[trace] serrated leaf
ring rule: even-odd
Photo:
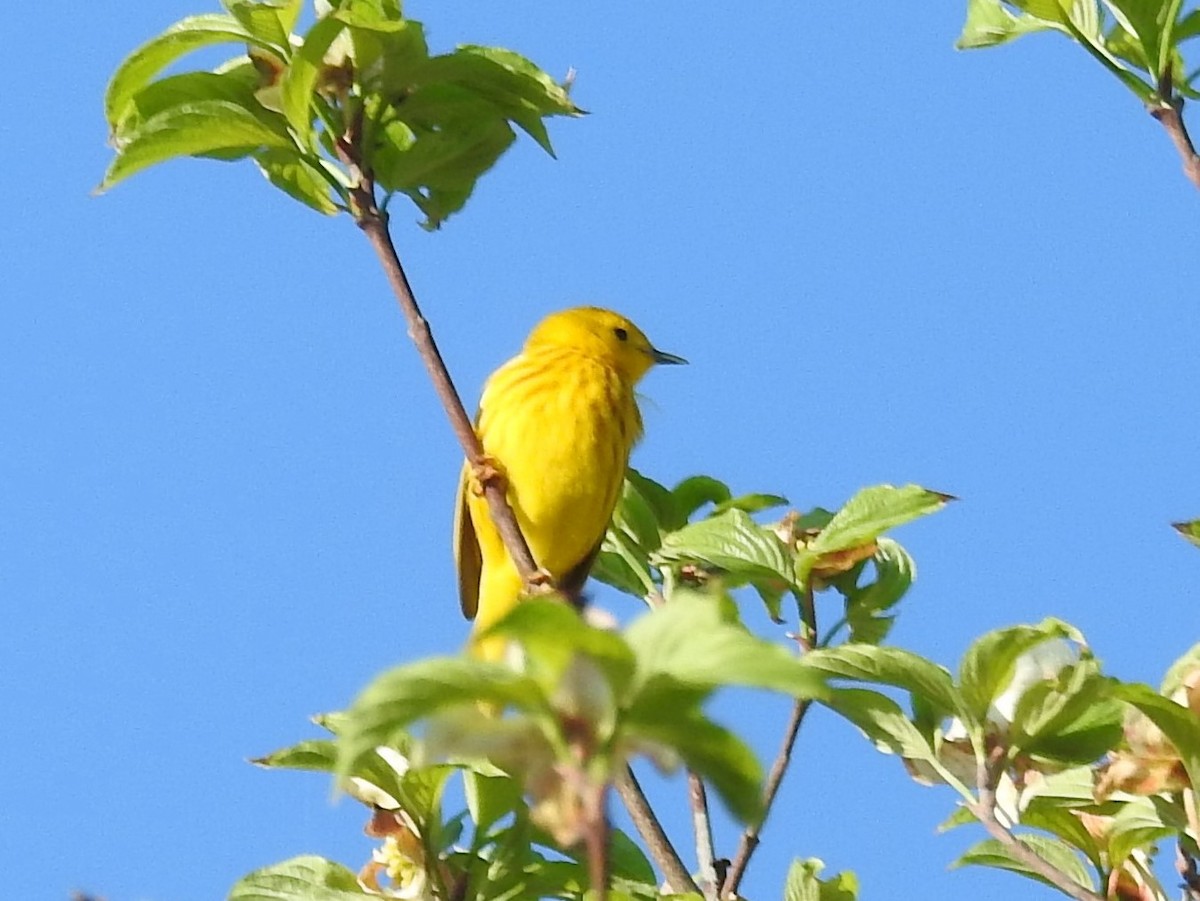
[[[125,143],[110,166],[98,190],[103,192],[133,174],[152,165],[177,157],[222,150],[243,150],[248,153],[263,147],[293,147],[291,140],[278,129],[269,126],[244,107],[225,101],[214,100],[194,103],[170,108],[148,120],[135,130],[125,135]]]
[[[964,655],[960,665],[959,676],[960,690],[972,718],[981,723],[987,716],[989,706],[1005,690],[1012,678],[1019,657],[1044,642],[1057,638],[1081,639],[1077,631],[1059,620],[1049,618],[1036,626],[1024,625],[994,630],[975,640]]]
[[[1017,838],[1038,856],[1072,880],[1089,891],[1095,892],[1095,883],[1078,855],[1069,845],[1055,837],[1036,835],[1022,835]],[[1040,874],[1015,857],[1007,846],[994,839],[987,839],[973,846],[952,864],[952,868],[968,865],[986,866],[1015,872],[1047,885],[1052,885]]]
[[[1119,868],[1133,852],[1163,839],[1177,835],[1183,823],[1165,821],[1162,815],[1163,805],[1171,803],[1164,798],[1137,797],[1122,803],[1110,822],[1108,834],[1108,861],[1112,868]],[[1186,821],[1186,816],[1180,812],[1181,817]]]
[[[203,47],[221,43],[261,43],[231,16],[222,14],[208,14],[184,18],[138,48],[121,63],[107,86],[105,98],[106,119],[111,126],[115,126],[123,116],[125,107],[136,93],[146,86],[155,75],[179,57]]]
[[[1180,757],[1192,786],[1200,786],[1200,718],[1186,708],[1159,694],[1147,685],[1135,683],[1113,683],[1112,688],[1113,696],[1133,706],[1154,723],[1174,746]]]
[[[648,559],[649,554],[658,549],[661,542],[661,531],[670,527],[662,522],[663,514],[659,513],[663,503],[662,495],[652,500],[656,488],[666,492],[661,486],[630,471],[626,478],[609,528],[623,534],[632,544],[639,559]],[[669,510],[664,513],[666,518],[673,518]]]
[[[227,901],[360,901],[364,898],[375,898],[379,896],[367,892],[359,886],[356,875],[341,865],[316,856],[301,856],[253,872],[241,879],[230,891]]]
[[[425,660],[397,667],[376,678],[365,688],[346,713],[339,737],[338,776],[348,775],[360,757],[379,745],[386,745],[393,734],[415,720],[457,705],[483,703],[502,707],[510,705],[522,710],[545,710],[549,702],[534,680],[502,664],[459,657],[443,657]]]
[[[787,549],[773,532],[757,523],[745,512],[734,509],[690,524],[665,536],[660,549],[652,558],[652,563],[691,563],[713,568],[747,579],[770,577],[790,586],[794,584],[791,561]]]

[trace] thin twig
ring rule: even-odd
[[[1105,901],[1104,895],[1095,892],[1076,882],[1043,858],[1000,822],[996,815],[996,786],[1003,771],[1004,749],[997,746],[991,755],[980,760],[977,769],[978,800],[968,807],[992,837],[1002,844],[1014,858],[1023,864],[1031,871],[1037,873],[1065,894],[1079,901]]]
[[[811,705],[811,699],[799,699],[795,703],[777,755],[773,763],[764,786],[761,808],[763,813],[757,823],[747,826],[742,835],[737,852],[725,878],[720,893],[720,898],[728,898],[736,895],[751,858],[760,842],[761,833],[788,768],[801,725]],[[818,633],[813,592],[811,585],[806,585],[799,604],[801,618],[800,631],[796,638],[802,652],[806,653],[812,649]]]
[[[589,873],[592,890],[591,894],[595,901],[608,901],[610,831],[606,810],[607,785],[600,785],[588,802],[587,821],[584,837],[586,847]]]
[[[698,867],[702,892],[707,901],[715,901],[719,889],[714,862],[715,858],[712,827],[704,782],[698,774],[688,770],[688,792],[693,821]]]
[[[669,885],[671,891],[677,893],[700,892],[652,809],[631,767],[626,767],[625,771],[617,776],[614,782],[616,789],[628,811],[635,827]]]
[[[415,344],[466,457],[473,467],[484,468],[487,462],[483,448],[437,346],[428,322],[420,310],[390,235],[386,213],[377,205],[372,175],[361,163],[361,153],[358,145],[362,131],[361,112],[337,143],[338,154],[359,182],[350,192],[352,215],[374,249],[406,320],[409,336]],[[481,487],[500,536],[519,573],[528,582],[539,574],[539,570],[506,497],[505,488],[498,478],[481,479]]]
[[[1159,80],[1158,91],[1159,102],[1150,106],[1149,112],[1166,130],[1180,157],[1185,175],[1196,188],[1200,189],[1200,158],[1186,128],[1182,115],[1183,98],[1174,93],[1171,73],[1168,67]]]

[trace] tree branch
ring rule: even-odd
[[[609,825],[606,810],[607,785],[599,785],[588,800],[587,821],[584,835],[591,888],[590,896],[597,901],[608,901],[609,863]]]
[[[617,791],[626,807],[638,832],[668,883],[672,892],[679,893],[695,892],[700,895],[700,891],[662,827],[638,782],[632,768],[627,766],[624,772],[618,775],[614,781]]]
[[[1163,126],[1175,147],[1182,161],[1184,174],[1195,187],[1200,189],[1200,160],[1182,117],[1183,98],[1179,97],[1173,90],[1172,78],[1169,67],[1160,78],[1158,87],[1159,103],[1150,107],[1149,112]]]
[[[1105,901],[1104,895],[1097,893],[1074,881],[1039,855],[1028,845],[1002,824],[996,815],[996,786],[1003,769],[1004,749],[997,746],[987,758],[980,760],[977,770],[978,801],[968,806],[970,810],[982,824],[991,836],[1004,845],[1011,855],[1031,870],[1037,873],[1065,894],[1077,901]]]
[[[433,337],[432,330],[420,310],[390,235],[386,215],[376,203],[374,182],[370,172],[362,166],[358,143],[361,136],[361,113],[337,143],[338,154],[353,174],[358,175],[358,184],[350,191],[351,213],[373,247],[404,315],[410,337],[415,345],[467,459],[474,468],[482,468],[487,460],[482,446]],[[506,497],[505,488],[499,479],[482,479],[481,486],[501,538],[520,575],[527,582],[538,575],[538,568]]]
[[[750,860],[760,841],[760,835],[788,768],[801,725],[811,705],[811,699],[801,699],[796,701],[778,752],[765,783],[762,800],[762,814],[758,823],[747,827],[742,834],[737,853],[724,880],[720,894],[721,899],[736,895]],[[818,633],[813,592],[810,584],[805,587],[799,603],[801,622],[797,641],[802,652],[806,653],[813,648]]]
[[[715,867],[715,857],[712,828],[704,782],[698,774],[688,770],[688,793],[692,816],[701,889],[706,901],[717,901],[719,887]]]

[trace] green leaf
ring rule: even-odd
[[[105,114],[110,126],[115,126],[123,116],[127,104],[158,72],[184,54],[214,44],[232,42],[262,44],[231,16],[222,14],[208,14],[185,18],[144,44],[127,57],[119,66],[108,85],[105,98]]]
[[[1186,708],[1159,694],[1147,685],[1135,683],[1115,683],[1111,684],[1113,696],[1131,705],[1152,721],[1163,733],[1179,753],[1190,782],[1194,786],[1200,786],[1200,718]]]
[[[895,701],[877,692],[863,689],[831,689],[819,701],[858,727],[878,750],[908,759],[939,763],[933,748],[913,723],[908,719]]]
[[[1078,816],[1069,808],[1054,803],[1050,799],[1035,797],[1021,813],[1020,818],[1023,825],[1042,830],[1050,833],[1081,852],[1099,872],[1104,865],[1104,859],[1101,848]]]
[[[855,644],[847,644],[836,647],[817,649],[804,656],[804,661],[812,668],[825,673],[828,677],[893,686],[921,698],[944,716],[966,714],[964,702],[946,669],[916,654],[900,648]]]
[[[344,23],[335,17],[326,17],[318,21],[308,32],[301,47],[297,50],[283,76],[281,85],[282,107],[286,119],[302,140],[303,144],[311,149],[313,145],[311,122],[311,108],[313,93],[324,65],[324,57],[332,43],[345,28]]]
[[[686,478],[677,484],[671,491],[674,502],[683,519],[680,526],[705,504],[719,504],[732,498],[730,490],[726,484],[709,476],[698,475]]]
[[[1055,28],[1054,24],[1028,15],[1015,15],[999,0],[969,0],[966,20],[961,33],[954,46],[959,50],[983,48],[999,45],[1025,34]]]
[[[1187,540],[1194,545],[1200,547],[1200,519],[1190,521],[1173,523],[1172,527]],[[1197,19],[1198,27],[1200,27],[1200,11],[1197,11]]]
[[[549,703],[534,680],[502,664],[459,657],[443,657],[425,660],[397,667],[378,677],[366,687],[346,713],[339,739],[338,775],[348,775],[361,756],[380,745],[386,745],[394,734],[415,720],[455,705],[485,703],[502,707],[508,705],[524,710],[545,710]]]
[[[698,564],[727,572],[744,579],[771,578],[793,586],[792,564],[787,550],[780,539],[770,530],[756,523],[744,511],[732,509],[688,525],[663,537],[662,547],[651,559],[657,565],[664,563],[685,563]]]
[[[235,884],[228,897],[228,901],[360,901],[364,898],[378,898],[359,887],[355,874],[343,866],[316,856],[302,856],[252,872]]]
[[[285,133],[266,124],[244,107],[226,101],[212,100],[172,107],[153,117],[125,137],[125,141],[97,190],[104,191],[133,174],[152,165],[180,156],[192,155],[219,150],[243,150],[249,152],[262,147],[293,147]]]
[[[940,509],[952,497],[912,485],[897,488],[889,484],[862,489],[822,526],[817,534],[798,554],[794,567],[796,582],[806,583],[823,556],[870,545],[887,529]],[[805,518],[818,523],[824,520],[825,511],[815,511]],[[804,523],[802,528],[811,529],[811,525]]]
[[[1144,54],[1151,76],[1157,81],[1163,66],[1170,58],[1162,51],[1169,49],[1170,37],[1167,27],[1167,16],[1177,12],[1177,5],[1163,0],[1106,0],[1106,4],[1123,29],[1137,42]],[[1165,38],[1167,46],[1162,46]]]
[[[468,808],[472,819],[476,824],[478,834],[482,835],[499,819],[523,806],[521,785],[515,780],[507,776],[486,776],[468,769],[463,772],[465,796]]]
[[[221,72],[190,72],[171,76],[152,82],[134,95],[125,105],[121,118],[113,124],[113,143],[119,148],[126,143],[127,137],[155,116],[172,108],[210,100],[223,100],[244,107],[259,118],[269,122],[271,115],[258,104],[254,94],[259,86],[259,75],[249,61],[232,66]]]
[[[1196,669],[1200,667],[1200,643],[1197,643],[1175,661],[1174,661],[1164,677],[1160,690],[1163,695],[1169,697],[1182,686],[1184,679]]]
[[[731,814],[742,824],[757,822],[762,812],[760,797],[762,770],[752,750],[738,736],[708,719],[697,709],[676,707],[672,709],[662,709],[655,719],[626,723],[630,733],[671,748],[685,761],[688,767],[706,780],[716,791]]]
[[[669,501],[664,489],[656,483],[630,472],[623,484],[621,494],[610,527],[626,536],[632,543],[640,559],[646,559],[650,553],[658,549],[661,542],[662,520],[671,516],[671,511],[662,511],[664,497]],[[655,497],[655,489],[661,489],[662,495]]]
[[[625,638],[637,657],[637,672],[633,689],[634,697],[657,679],[705,690],[721,685],[731,685],[770,689],[797,697],[817,697],[825,690],[824,682],[819,674],[804,661],[788,653],[782,646],[757,638],[740,625],[727,621],[722,615],[719,601],[715,597],[680,590],[675,592],[671,601],[634,621],[625,632]]]
[[[636,598],[643,599],[657,588],[648,563],[640,554],[630,539],[615,533],[610,529],[606,535],[589,576]]]
[[[1177,835],[1177,826],[1165,822],[1155,801],[1161,802],[1165,800],[1138,797],[1121,804],[1119,809],[1113,817],[1108,835],[1108,861],[1111,868],[1119,868],[1135,850],[1144,849],[1158,841]]]
[[[497,115],[494,107],[471,92],[452,85],[436,84],[416,88],[396,110],[404,119],[384,129],[368,163],[374,167],[379,184],[387,191],[401,191],[411,198],[427,216],[427,227],[434,228],[464,205],[480,176],[489,169],[514,140],[515,135],[505,120]]]
[[[259,41],[286,54],[291,52],[289,33],[298,16],[300,3],[290,0],[286,2],[274,3],[267,0],[222,0],[225,7],[250,34]]]
[[[1069,766],[1094,762],[1116,746],[1122,735],[1122,708],[1109,696],[1107,680],[1100,676],[1098,666],[1092,658],[1086,658],[1077,664],[1064,668],[1055,679],[1047,679],[1029,686],[1017,702],[1009,732],[1010,747],[1033,757]]]
[[[620,694],[631,681],[635,666],[634,652],[619,634],[590,626],[570,607],[562,602],[546,599],[531,598],[519,604],[485,634],[502,634],[518,640],[525,646],[531,664],[545,671],[548,679],[542,687],[551,693],[576,654],[583,654],[597,663],[611,683],[615,693]]]
[[[883,640],[895,618],[884,614],[895,606],[907,592],[916,576],[915,564],[910,555],[894,539],[878,538],[876,551],[871,560],[875,570],[875,580],[863,586],[855,586],[846,593],[846,621],[850,629],[850,641],[877,644]]]
[[[960,689],[972,719],[980,723],[987,718],[988,709],[994,700],[1002,694],[1012,680],[1018,658],[1042,643],[1057,638],[1080,639],[1077,630],[1058,620],[1050,618],[1035,626],[1024,625],[990,631],[974,641],[962,659],[959,673]]]
[[[298,200],[319,212],[328,215],[336,214],[340,209],[330,197],[331,185],[309,159],[294,149],[271,148],[255,154],[254,158],[260,169],[270,182]]]
[[[549,115],[579,115],[581,111],[572,103],[564,90],[532,63],[514,52],[502,49],[467,45],[458,47],[453,53],[432,57],[414,76],[416,81],[428,83],[445,83],[464,88],[489,101],[503,117],[515,123],[533,137],[548,154],[554,155],[542,118]]]
[[[1060,839],[1054,837],[1035,835],[1022,835],[1017,838],[1038,856],[1072,880],[1090,891],[1095,891],[1095,883],[1074,849]],[[952,869],[966,865],[986,866],[1015,872],[1045,884],[1052,885],[1044,877],[1013,856],[1007,847],[995,839],[988,839],[973,846],[951,865]]]
[[[717,515],[731,509],[741,510],[748,513],[753,513],[786,505],[788,502],[787,498],[778,495],[758,493],[750,493],[722,501],[715,506],[713,514]]]
[[[858,880],[853,873],[843,872],[828,880],[820,880],[819,875],[826,865],[816,857],[805,860],[794,860],[789,869],[785,885],[784,901],[856,901],[858,894]]]
[[[889,529],[940,510],[953,497],[911,484],[900,487],[881,485],[862,489],[843,505],[807,548],[812,555],[819,555],[861,546],[873,541]]]

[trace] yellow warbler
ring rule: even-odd
[[[491,375],[484,388],[476,426],[484,450],[505,478],[508,498],[535,560],[561,590],[573,595],[582,587],[600,546],[619,495],[632,447],[642,434],[642,420],[633,391],[636,384],[655,363],[685,363],[682,358],[658,351],[632,322],[613,311],[592,307],[579,307],[551,314],[532,331],[521,352]],[[525,587],[490,517],[487,502],[473,487],[469,463],[460,481],[455,520],[455,547],[462,609],[467,618],[474,618],[476,635],[513,610]],[[503,655],[503,640],[472,638],[472,652],[488,660]]]

